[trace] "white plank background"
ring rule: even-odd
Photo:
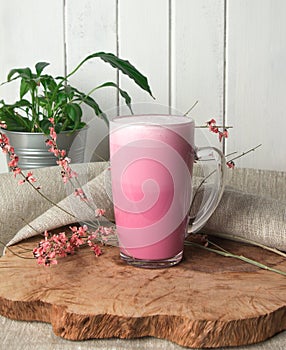
[[[8,73],[11,68],[20,67],[34,67],[35,63],[41,61],[45,61],[51,64],[45,71],[57,75],[63,75],[65,63],[64,56],[64,41],[63,0],[51,0],[47,1],[43,0],[10,0],[0,2],[0,41],[1,45],[0,58],[0,82],[5,81]],[[17,93],[19,90],[17,85],[12,85],[0,87],[0,99],[4,99],[10,102],[19,97],[15,92],[15,86],[17,86]],[[6,159],[1,152],[0,157],[0,172],[7,172]]]
[[[175,108],[184,113],[197,101],[199,102],[190,114],[195,120],[197,125],[204,125],[204,123],[214,117],[219,125],[223,125],[224,53],[224,0],[203,0],[199,1],[193,0],[172,1],[171,15],[172,19],[171,28],[171,69],[172,73],[171,84],[171,103]],[[217,147],[222,148],[214,135],[204,132],[208,142]],[[206,139],[197,137],[197,144],[202,146]]]
[[[91,54],[100,51],[116,53],[117,49],[117,5],[115,0],[83,0],[79,1],[75,0],[68,0],[66,3],[66,45],[67,67],[68,72],[72,71],[82,59]],[[112,81],[117,82],[117,74],[115,70],[108,65],[97,58],[86,63],[82,67],[75,75],[71,77],[70,81],[82,91],[89,92],[95,87],[107,81]],[[108,129],[106,125],[102,120],[95,118],[93,113],[89,108],[85,108],[85,119],[89,121],[90,127],[88,134],[86,154],[86,161],[97,159],[97,157],[93,157],[94,152],[104,159],[108,159],[108,138],[103,136],[108,135]],[[96,91],[92,96],[97,100],[103,110],[107,110],[116,106],[117,100],[117,92],[113,89],[106,88],[106,89]]]
[[[219,123],[234,126],[225,147],[226,154],[233,151],[242,152],[260,143],[263,147],[252,154],[237,161],[237,166],[286,171],[286,139],[284,135],[284,124],[286,105],[284,94],[286,86],[286,23],[285,19],[286,1],[282,0],[179,0],[80,0],[11,0],[0,2],[0,81],[4,81],[9,70],[14,67],[32,65],[41,59],[50,62],[49,72],[59,74],[72,70],[80,60],[90,53],[102,50],[112,52],[128,60],[147,76],[156,99],[154,101],[125,77],[119,76],[120,85],[131,93],[137,112],[157,110],[157,105],[170,106],[183,113],[198,99],[198,104],[191,114],[199,125],[214,116]],[[86,92],[95,86],[107,80],[117,81],[118,77],[115,71],[104,63],[95,60],[87,64],[72,78],[72,82]],[[105,110],[117,111],[118,97],[115,90],[97,91],[95,96]],[[89,154],[95,142],[108,132],[106,126],[98,120],[91,125],[93,131],[89,138]],[[0,87],[0,98],[12,100],[16,95],[11,87]],[[97,151],[102,156],[107,156],[107,143],[103,142]],[[8,171],[2,155],[0,161],[0,172]],[[206,139],[216,146],[222,147],[211,134]],[[93,117],[87,108],[85,113],[87,121]]]
[[[140,71],[147,76],[154,95],[157,101],[153,101],[148,94],[144,92],[136,86],[126,77],[122,76],[120,80],[123,85],[128,91],[132,91],[132,98],[135,105],[141,105],[134,109],[140,113],[147,111],[150,105],[154,103],[159,105],[168,106],[169,98],[169,3],[165,0],[147,0],[143,1],[139,0],[119,0],[118,17],[118,23],[119,55],[124,58],[128,58]]]
[[[237,0],[228,2],[227,9],[227,54],[226,111],[227,123],[234,126],[233,135],[229,140],[227,148],[229,152],[236,150],[249,149],[258,144],[262,143],[262,148],[245,157],[239,164],[248,167],[262,168],[286,171],[286,147],[285,128],[286,100],[285,96],[286,86],[286,23],[285,19],[286,9],[286,0],[253,0],[249,1]]]

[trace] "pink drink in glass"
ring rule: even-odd
[[[194,124],[191,119],[181,116],[155,115],[117,117],[110,122],[110,146],[112,190],[116,224],[118,234],[121,257],[129,263],[137,266],[152,267],[172,266],[181,260],[191,198],[192,184],[192,170],[194,158]]]

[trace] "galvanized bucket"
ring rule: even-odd
[[[45,143],[48,137],[42,133],[19,132],[4,130],[5,133],[9,139],[11,144],[14,148],[16,153],[19,157],[19,167],[24,170],[46,167],[56,165],[57,158],[55,157],[53,153],[49,152],[48,148]],[[87,131],[87,127],[85,127],[73,133],[69,131],[62,132],[57,135],[57,142],[58,148],[66,150],[68,157],[71,158],[72,163],[80,163],[84,162],[84,157]]]

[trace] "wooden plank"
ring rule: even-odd
[[[84,0],[80,1],[74,0],[70,0],[66,2],[66,38],[67,60],[67,67],[68,73],[76,67],[78,63],[88,55],[95,52],[102,51],[111,52],[116,54],[117,41],[116,26],[116,0],[94,0],[96,1]],[[117,74],[113,68],[99,59],[95,59],[86,63],[75,75],[71,77],[70,81],[83,91],[87,93],[95,87],[107,81],[112,81],[116,82]],[[84,119],[88,121],[89,127],[86,152],[86,162],[92,158],[97,160],[97,157],[93,157],[93,152],[97,153],[103,158],[108,159],[108,141],[106,137],[108,129],[105,123],[101,120],[95,117],[91,109],[84,107]],[[111,88],[106,88],[101,90],[96,91],[92,95],[96,100],[104,111],[116,108],[117,96],[116,90]]]
[[[120,76],[120,81],[123,88],[129,91],[135,105],[135,113],[142,113],[147,112],[152,113],[160,111],[168,111],[169,93],[169,50],[168,41],[169,31],[168,0],[148,0],[144,1],[138,0],[119,0],[118,15],[119,56],[127,59],[148,78],[151,88],[156,99],[155,101],[146,93],[136,86],[124,76]],[[160,107],[154,105],[163,105]]]
[[[2,1],[0,5],[0,39],[2,47],[1,51],[0,60],[1,69],[0,76],[1,83],[6,77],[8,72],[11,68],[24,66],[32,66],[40,60],[50,62],[49,72],[52,74],[63,74],[64,60],[63,17],[63,0],[54,0],[48,1],[28,0],[24,2],[20,0],[12,0],[10,1]],[[13,91],[13,87],[10,88],[8,98],[18,97]],[[5,87],[1,87],[1,95],[5,93]],[[45,17],[43,20],[43,13]]]
[[[66,37],[67,59],[67,68],[68,72],[72,71],[83,58],[92,53],[102,51],[116,53],[116,0],[97,0],[93,1],[87,0],[80,1],[72,0],[66,1]],[[87,92],[104,82],[110,80],[116,80],[116,71],[109,66],[98,59],[94,59],[83,66],[75,75],[71,77],[71,81],[79,87]],[[107,109],[114,106],[116,93],[115,90],[106,89],[93,94],[93,97],[98,97],[103,109]]]
[[[42,61],[50,62],[52,64],[47,69],[48,73],[59,75],[63,74],[64,70],[64,65],[63,12],[63,0],[52,0],[48,1],[30,0],[10,0],[10,1],[0,1],[0,40],[1,44],[0,65],[0,82],[5,80],[10,69],[16,67],[34,66],[35,62]],[[18,96],[18,91],[14,91],[16,85],[12,84],[9,86],[2,86],[0,89],[0,96],[11,103]],[[1,153],[0,158],[0,172],[6,172],[5,159]]]
[[[226,101],[227,123],[234,126],[227,148],[227,152],[247,150],[258,144],[264,144],[261,149],[237,161],[237,166],[286,171],[286,158],[285,119],[286,101],[285,97],[286,83],[286,70],[285,66],[286,54],[286,44],[285,40],[286,26],[285,18],[286,2],[282,0],[273,1],[269,0],[256,0],[248,1],[239,0],[227,2],[227,78],[226,82],[227,90]]]
[[[223,111],[224,75],[223,71],[224,67],[224,1],[220,0],[219,1],[205,0],[200,1],[192,0],[182,0],[178,1],[173,1],[171,11],[172,21],[171,25],[172,33],[171,49],[172,53],[171,62],[172,66],[171,89],[171,95],[172,106],[184,113],[192,106],[194,102],[199,101],[197,105],[189,115],[195,119],[197,125],[203,125],[213,117],[217,120],[218,125],[223,125]],[[222,148],[215,137],[207,132],[198,132],[197,143],[201,145],[208,143]]]

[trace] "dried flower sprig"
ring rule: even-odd
[[[35,185],[36,179],[30,170],[27,175],[23,172],[21,168],[18,166],[19,158],[15,152],[14,148],[10,144],[9,138],[0,130],[0,147],[2,150],[2,152],[8,156],[10,160],[8,163],[9,170],[13,173],[15,178],[18,175],[22,177],[18,182],[21,185],[25,183],[29,184],[33,189],[37,191],[38,194],[46,200],[52,205],[53,205],[67,214],[71,216],[76,219],[75,215],[74,215],[63,208],[53,201],[42,192],[41,191],[41,186]]]
[[[227,138],[228,136],[227,128],[231,128],[230,127],[226,127],[223,132],[219,131],[218,127],[216,123],[215,119],[211,119],[210,121],[206,122],[206,125],[200,127],[208,127],[209,131],[216,134],[219,134],[219,140],[221,141],[223,137]],[[233,169],[235,166],[234,160],[238,159],[244,156],[262,146],[262,144],[260,144],[242,153],[231,159],[226,162],[227,167]],[[216,170],[214,170],[205,176],[196,189],[193,197],[191,206],[192,206],[199,191],[209,178],[216,173]],[[237,151],[228,155],[226,155],[226,158],[235,153],[236,155]],[[191,222],[193,219],[192,217]],[[196,159],[199,160],[199,158]]]
[[[223,131],[220,130],[221,126],[217,126],[216,122],[217,121],[213,118],[206,122],[206,126],[201,126],[198,128],[208,127],[209,131],[213,133],[218,134],[219,138],[220,143],[221,142],[223,138],[228,138],[229,135],[228,130],[231,126],[224,127]],[[231,159],[226,162],[227,167],[232,169],[236,166],[234,161],[246,155],[251,152],[255,151],[258,148],[262,146],[262,144],[260,144],[242,153]],[[226,155],[226,158],[233,154],[238,152],[235,152],[228,155]]]
[[[46,141],[46,146],[49,147],[49,152],[53,153],[57,159],[57,163],[61,169],[61,176],[65,185],[69,182],[72,186],[73,190],[73,194],[86,204],[89,209],[95,213],[95,217],[98,218],[98,213],[97,212],[98,208],[94,208],[91,201],[88,197],[84,190],[81,186],[78,180],[78,174],[72,169],[70,165],[71,159],[66,156],[66,151],[59,148],[57,142],[57,134],[55,128],[54,119],[50,118],[49,120],[51,124],[49,137]],[[96,219],[95,227],[97,227],[99,224],[98,220]],[[104,209],[99,209],[101,211]],[[88,224],[91,225],[91,223]]]
[[[50,266],[57,263],[57,258],[66,256],[70,254],[74,254],[77,249],[84,244],[88,244],[96,256],[102,255],[102,250],[96,242],[100,242],[103,244],[108,241],[109,237],[114,241],[115,230],[114,226],[110,227],[105,227],[100,225],[99,218],[105,214],[105,209],[95,209],[96,231],[89,233],[86,225],[80,226],[75,226],[71,227],[72,235],[67,235],[63,232],[52,235],[45,230],[44,238],[33,251],[34,258],[36,258],[39,264]],[[76,219],[74,215],[58,205],[40,191],[41,187],[34,184],[37,180],[30,170],[26,175],[18,165],[19,158],[16,154],[14,149],[10,144],[9,138],[0,130],[0,146],[3,152],[9,156],[10,160],[8,163],[9,168],[14,174],[14,176],[21,175],[22,179],[17,182],[21,185],[27,183],[41,195],[45,199],[58,208]],[[77,179],[77,173],[72,170],[70,166],[70,160],[66,155],[66,151],[58,149],[57,142],[57,135],[55,131],[53,118],[50,118],[51,125],[50,130],[50,138],[45,142],[49,149],[57,158],[57,163],[61,168],[62,179],[64,183]],[[81,187],[75,187],[74,194],[89,204],[86,195]],[[0,126],[5,127],[4,122]]]
[[[234,160],[236,160],[246,155],[251,152],[255,151],[257,149],[263,145],[261,144],[258,145],[252,148],[247,151],[243,152],[237,156],[233,158],[226,163],[229,168],[234,168],[235,166]],[[230,155],[225,156],[227,157]]]
[[[221,142],[223,138],[227,138],[228,136],[228,129],[233,127],[231,126],[224,126],[224,127],[216,125],[216,120],[213,118],[206,122],[206,125],[200,126],[196,126],[196,128],[209,128],[210,131],[214,133],[218,134],[219,138],[220,143]],[[184,115],[185,116],[186,116],[195,108],[198,103],[198,101],[196,101],[188,110]],[[219,130],[222,128],[223,128],[223,130]]]
[[[33,254],[39,265],[50,266],[58,263],[57,258],[72,255],[82,246],[88,245],[95,255],[97,257],[103,254],[103,251],[98,243],[104,244],[108,239],[109,235],[114,235],[115,227],[107,227],[99,226],[94,232],[89,232],[88,227],[85,225],[81,226],[70,226],[71,235],[67,235],[66,232],[61,232],[57,234],[52,234],[47,231],[44,234],[44,239],[39,242],[37,247],[33,249]],[[104,214],[104,210],[98,210],[98,216],[102,216]]]
[[[50,134],[50,138],[46,140],[46,146],[49,147],[48,151],[54,154],[54,155],[57,159],[57,163],[62,169],[61,173],[62,177],[64,183],[66,183],[71,179],[77,177],[77,173],[73,171],[69,165],[71,161],[71,159],[67,157],[66,152],[66,150],[62,150],[58,148],[57,141],[57,134],[55,130],[55,123],[54,118],[49,118],[49,122],[50,121],[52,126],[50,128],[49,126]]]
[[[223,131],[220,130],[220,126],[217,126],[216,124],[216,120],[212,118],[212,119],[207,122],[206,123],[210,131],[216,134],[218,134],[219,138],[220,143],[221,142],[223,138],[228,138],[228,130],[226,130],[230,127],[224,127]]]

